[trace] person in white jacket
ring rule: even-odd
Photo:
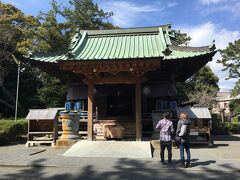
[[[188,118],[188,114],[184,112],[181,112],[180,114],[180,118],[178,122],[177,128],[176,135],[180,137],[181,141],[179,146],[181,162],[180,166],[186,168],[190,166],[191,155],[190,152],[190,128],[191,122]],[[185,164],[184,150],[185,150],[187,155],[187,160]]]

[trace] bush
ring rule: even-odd
[[[238,123],[232,122],[229,122],[225,123],[227,129],[230,133],[235,134],[239,134],[240,132],[240,124]]]
[[[224,135],[228,134],[228,132],[225,126],[222,122],[220,117],[216,114],[212,114],[212,132],[210,132],[214,135]]]
[[[234,123],[238,124],[238,117],[236,116],[234,117],[233,117],[231,122]]]
[[[239,115],[240,113],[240,99],[233,99],[235,100],[231,100],[229,104],[229,107],[232,112],[233,110],[235,115]]]
[[[19,136],[27,134],[27,128],[28,124],[27,120],[23,119],[20,119],[19,121],[18,119],[16,123],[14,120],[0,120],[0,145],[5,145],[11,143],[12,141],[16,141]]]

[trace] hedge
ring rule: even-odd
[[[27,120],[23,119],[17,120],[17,122],[13,121],[15,120],[7,119],[8,120],[4,119],[0,120],[0,145],[6,145],[11,143],[12,142],[18,140],[16,139],[22,135],[26,135],[27,133],[27,128],[28,124]]]

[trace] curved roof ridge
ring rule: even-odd
[[[159,33],[159,28],[162,28],[168,30],[172,29],[170,24],[166,24],[166,25],[159,26],[145,27],[129,28],[112,29],[96,30],[80,30],[80,33],[87,32],[87,33],[89,36],[94,35],[106,35],[123,34],[127,34],[150,33]]]
[[[169,48],[173,50],[188,51],[208,51],[206,52],[212,51],[211,48],[212,46],[211,45],[209,46],[192,47],[190,46],[180,46],[176,45],[172,44],[174,45],[169,45]]]

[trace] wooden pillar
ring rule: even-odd
[[[136,125],[136,141],[141,141],[142,130],[141,119],[141,83],[140,79],[137,79],[135,85],[135,109]]]
[[[87,130],[88,128],[87,140],[89,141],[93,141],[93,108],[94,92],[94,87],[93,82],[94,81],[90,80],[88,82],[88,124],[87,128],[88,126]]]

